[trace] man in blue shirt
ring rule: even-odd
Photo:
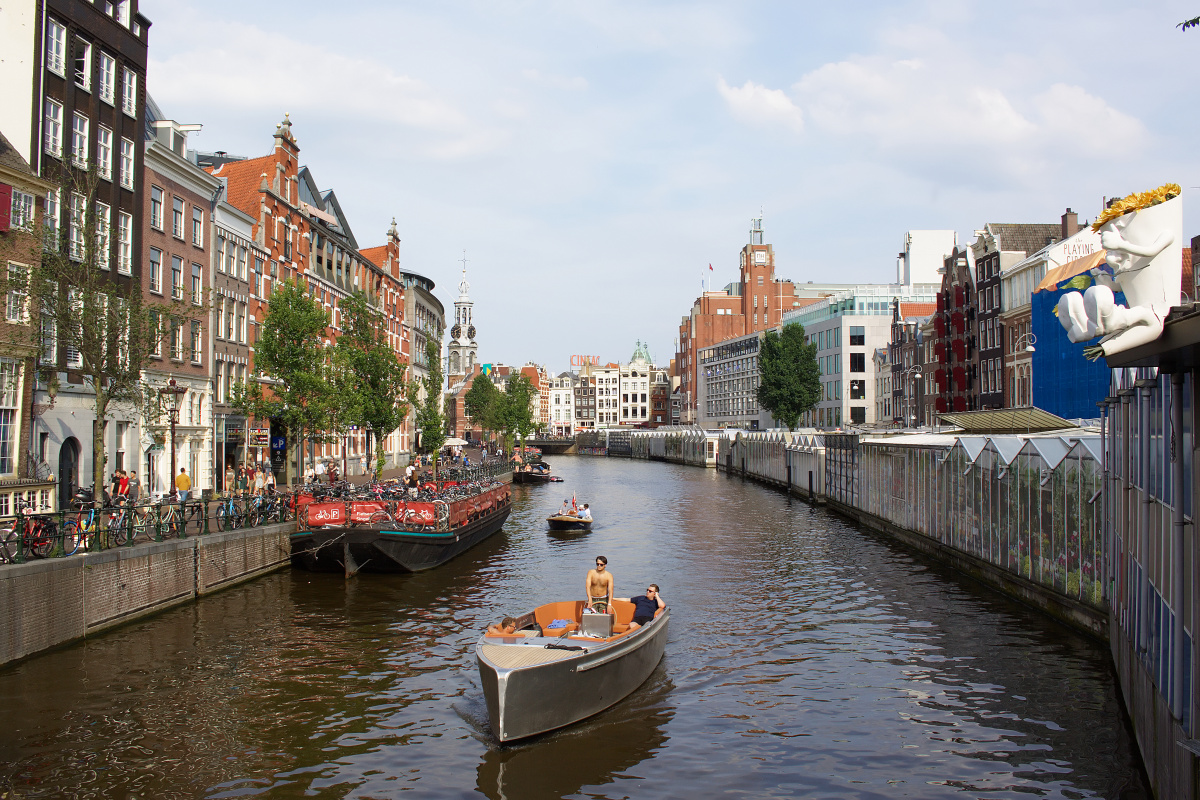
[[[666,605],[659,593],[659,587],[655,584],[650,584],[645,595],[626,599],[635,605],[633,618],[630,624],[630,631],[634,630],[652,621]]]

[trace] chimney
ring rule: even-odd
[[[1061,238],[1066,239],[1080,231],[1077,213],[1068,207],[1061,218]]]

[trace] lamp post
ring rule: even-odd
[[[167,386],[159,390],[159,396],[167,398],[167,410],[170,422],[170,437],[171,441],[170,470],[168,481],[169,494],[172,501],[176,499],[175,481],[176,459],[175,428],[178,421],[181,398],[187,391],[186,387],[178,386],[173,378],[169,380]]]
[[[917,407],[915,396],[915,384],[922,378],[921,367],[917,364],[901,372],[903,382],[905,386],[905,395],[911,397],[911,402],[913,414],[911,418],[915,428]],[[910,393],[908,386],[910,381],[914,386]]]
[[[1030,354],[1036,352],[1035,346],[1037,339],[1036,335],[1031,332],[1021,335],[1015,342],[1013,348],[1014,355],[1022,350],[1022,344],[1025,344],[1023,352]],[[1028,387],[1023,385],[1022,397],[1024,398]]]

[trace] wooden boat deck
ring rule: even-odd
[[[548,649],[541,645],[533,646],[518,646],[485,644],[480,646],[480,653],[499,669],[516,669],[550,663],[578,656],[580,652],[576,650]],[[552,641],[543,639],[540,641]]]

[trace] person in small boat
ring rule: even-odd
[[[596,567],[588,572],[585,584],[588,607],[599,613],[613,613],[611,604],[614,590],[614,580],[612,574],[607,571],[607,558],[603,556],[596,556]]]
[[[629,629],[634,630],[652,621],[666,606],[658,592],[658,584],[650,584],[645,595],[631,598],[619,598],[634,604],[635,608],[633,617]]]
[[[585,503],[582,508],[577,514],[580,519],[586,521],[592,521],[592,515],[590,511],[589,504]]]
[[[577,516],[572,506],[570,499],[566,499],[557,513],[557,516]]]
[[[496,635],[511,635],[515,634],[517,627],[517,621],[513,617],[509,616],[504,618],[499,624],[491,624],[488,628],[486,633]]]

